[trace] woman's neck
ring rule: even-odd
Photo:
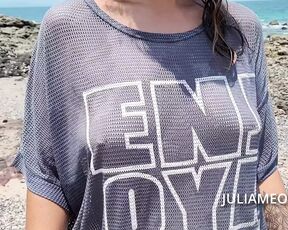
[[[104,11],[111,17],[121,23],[131,28],[149,32],[171,33],[184,32],[192,29],[198,26],[202,23],[202,16],[203,8],[195,3],[193,0],[94,0],[100,8]]]

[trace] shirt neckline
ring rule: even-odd
[[[196,27],[188,31],[183,32],[171,33],[166,33],[148,32],[135,29],[127,26],[119,22],[108,15],[105,11],[100,8],[94,0],[84,0],[89,7],[103,20],[108,24],[123,33],[140,39],[147,40],[153,42],[175,42],[188,39],[202,32],[205,28],[203,24],[204,23],[202,23]]]

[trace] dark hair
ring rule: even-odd
[[[213,43],[213,52],[217,52],[219,54],[224,57],[229,64],[228,69],[229,71],[233,63],[233,59],[238,57],[242,55],[244,51],[244,47],[247,45],[249,48],[249,45],[245,36],[242,32],[239,25],[233,16],[229,13],[228,8],[228,4],[227,0],[221,1],[223,0],[200,0],[203,4],[203,17],[202,16],[203,25],[205,26],[208,37]],[[240,50],[234,50],[228,43],[225,39],[225,35],[228,30],[233,30],[238,34]],[[226,3],[226,5],[223,4]]]

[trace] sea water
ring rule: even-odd
[[[288,34],[288,0],[242,0],[240,1],[236,1],[248,7],[254,11],[259,17],[262,23],[263,28],[264,32],[265,35],[272,34]],[[269,23],[274,20],[277,20],[279,23],[279,25],[270,25]],[[284,24],[287,23],[286,25]]]

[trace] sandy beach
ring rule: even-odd
[[[14,158],[16,151],[19,146],[23,117],[25,92],[32,48],[36,40],[39,29],[39,25],[32,22],[1,16],[0,17],[0,96],[1,100],[0,115],[0,230],[8,229],[19,230],[24,229],[25,207],[25,182],[22,175],[16,173],[15,169],[9,166]],[[279,168],[287,189],[288,187],[288,83],[288,36],[273,36],[266,39],[266,48],[267,62],[269,69],[270,93],[273,100],[273,106],[278,127],[279,151]]]

